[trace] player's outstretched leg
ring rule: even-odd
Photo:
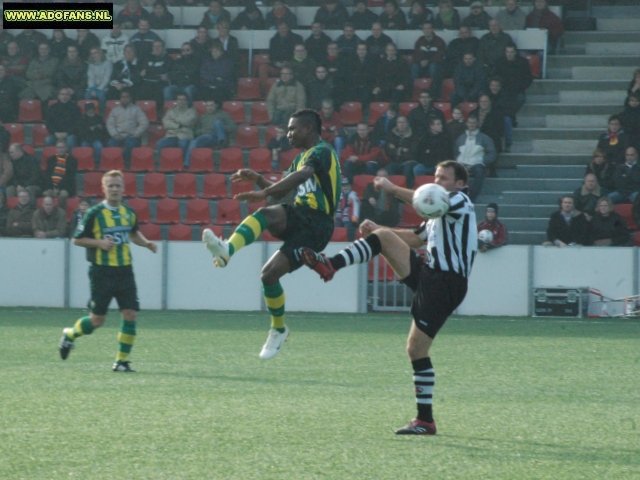
[[[347,266],[367,262],[377,255],[381,253],[381,243],[379,238],[374,232],[365,238],[356,241],[333,257],[329,258],[323,254],[319,254],[304,246],[300,251],[302,260],[304,264],[318,273],[325,282],[330,281],[338,270]]]
[[[131,367],[128,360],[136,335],[136,324],[135,320],[124,320],[123,318],[118,336],[119,347],[115,362],[112,368],[114,372],[136,372]]]
[[[436,435],[436,426],[432,412],[432,399],[435,380],[435,375],[433,366],[430,357],[426,357],[411,362],[414,372],[414,386],[418,411],[417,418],[413,419],[409,424],[395,431],[398,435]]]
[[[228,241],[223,240],[218,237],[209,229],[204,229],[202,239],[206,247],[214,257],[214,264],[218,267],[226,267],[232,255],[243,247],[253,243],[267,227],[267,221],[262,213],[258,210],[251,215],[244,219],[231,236]]]
[[[65,360],[75,345],[74,343],[75,339],[83,335],[88,335],[92,333],[95,328],[91,322],[90,316],[86,316],[77,320],[73,327],[63,329],[63,335],[59,344],[59,352],[62,359]]]
[[[279,281],[273,285],[263,285],[263,292],[266,305],[271,315],[271,328],[269,332],[267,340],[260,353],[259,357],[264,360],[273,358],[279,353],[280,349],[289,336],[289,330],[285,323],[285,294]]]

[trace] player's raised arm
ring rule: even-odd
[[[384,177],[376,177],[373,182],[375,190],[385,190],[387,193],[392,194],[402,201],[408,204],[412,204],[412,200],[414,191],[406,188],[400,187],[392,183],[388,178]]]

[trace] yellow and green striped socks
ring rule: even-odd
[[[89,335],[93,332],[95,328],[92,324],[89,316],[85,316],[77,320],[73,328],[66,331],[66,335],[69,340],[73,341],[77,338],[84,335]]]
[[[119,349],[116,358],[116,363],[121,363],[127,360],[132,348],[136,334],[136,322],[124,320],[122,322],[120,331],[118,335]]]
[[[267,222],[264,216],[258,210],[245,219],[236,229],[229,239],[229,254],[232,255],[243,247],[253,243],[267,227]]]
[[[271,315],[271,327],[277,330],[281,333],[285,333],[285,293],[279,281],[275,285],[263,285],[263,293],[266,305]]]

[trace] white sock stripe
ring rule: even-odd
[[[419,371],[414,371],[414,375],[415,374],[429,375],[434,376],[434,369],[432,368],[428,369]]]
[[[417,404],[421,404],[432,405],[432,398],[430,397],[428,398],[416,398],[416,402]]]
[[[364,254],[361,248],[358,244],[358,242],[355,242],[352,246],[352,252],[357,259],[354,263],[364,263],[365,259],[364,258]],[[356,255],[356,251],[357,253],[357,258]]]
[[[341,254],[345,260],[345,263],[348,267],[348,265],[352,265],[354,263],[354,259],[352,254],[348,249],[341,252]]]
[[[373,253],[369,244],[363,239],[359,240],[358,241],[365,251],[367,257],[366,261],[368,261],[372,258],[373,254]]]

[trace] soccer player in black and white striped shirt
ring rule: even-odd
[[[305,264],[320,274],[325,281],[331,280],[337,270],[349,265],[368,262],[376,255],[382,254],[398,276],[415,294],[411,310],[413,318],[407,344],[407,352],[412,363],[418,413],[416,418],[404,427],[396,430],[396,434],[421,434],[432,435],[436,433],[436,427],[432,412],[432,399],[435,377],[429,351],[434,338],[447,319],[462,302],[466,296],[468,279],[477,250],[477,237],[476,220],[473,205],[463,190],[468,180],[467,170],[463,165],[450,159],[437,165],[435,181],[449,192],[450,210],[442,217],[424,222],[415,230],[380,227],[370,220],[365,220],[359,228],[366,237],[355,242],[335,256],[330,258],[306,248],[300,250]],[[387,178],[376,177],[374,184],[377,189],[382,189],[411,205],[413,191],[393,185]],[[413,249],[422,247],[426,243],[426,259],[418,255]]]

